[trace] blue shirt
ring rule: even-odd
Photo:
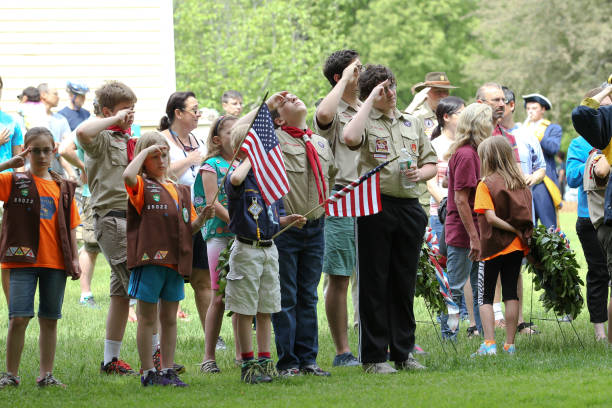
[[[64,116],[68,120],[69,125],[72,132],[79,124],[85,120],[90,117],[90,112],[83,108],[77,109],[79,110],[74,110],[66,106],[61,110],[58,113]]]
[[[566,174],[568,185],[573,188],[578,188],[578,217],[582,217],[589,218],[587,195],[583,187],[583,178],[586,162],[593,147],[581,136],[579,136],[572,140],[568,148],[566,168]]]
[[[84,163],[85,163],[85,153],[83,149],[79,143],[76,134],[74,134],[73,137],[74,142],[77,149],[76,150],[77,157]],[[83,184],[82,187],[82,191],[81,193],[82,197],[90,197],[91,195],[88,184]]]
[[[259,191],[252,168],[242,184],[238,186],[232,185],[230,180],[233,170],[228,175],[225,182],[225,188],[228,199],[228,210],[230,219],[229,228],[231,232],[239,236],[253,240],[257,240],[257,227],[259,226],[261,240],[270,240],[274,234],[280,230],[279,216],[284,216],[284,208],[282,204],[282,200],[277,201],[270,206],[266,205]],[[256,209],[262,209],[257,213]],[[255,220],[255,214],[257,214],[257,220]]]
[[[4,128],[8,128],[10,133],[9,132],[10,140],[6,143],[0,145],[0,162],[8,161],[13,156],[13,147],[16,146],[23,145],[24,141],[23,134],[20,126],[13,118],[13,117],[1,111],[0,112],[0,130],[3,130]],[[9,172],[13,171],[12,169],[8,169]]]

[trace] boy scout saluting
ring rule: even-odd
[[[396,82],[392,71],[384,65],[368,66],[359,79],[360,96],[367,98],[353,119],[345,126],[343,134],[347,145],[359,150],[358,173],[362,174],[385,161],[395,157],[403,148],[411,153],[415,162],[401,175],[398,161],[392,162],[381,170],[380,184],[382,212],[371,216],[358,218],[359,267],[360,329],[360,358],[366,372],[386,374],[397,372],[387,362],[387,347],[396,369],[420,369],[425,368],[412,357],[411,351],[414,345],[416,324],[414,319],[413,304],[417,266],[425,228],[428,220],[418,201],[418,191],[413,187],[402,187],[407,183],[422,182],[434,177],[436,170],[437,157],[423,129],[421,121],[410,115],[400,112],[396,107]]]

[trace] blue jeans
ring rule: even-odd
[[[457,247],[448,245],[447,269],[447,273],[453,299],[456,304],[459,305],[463,296],[463,288],[469,276],[471,284],[474,302],[474,313],[475,323],[480,333],[483,333],[482,328],[477,300],[478,298],[478,262],[471,262],[468,256],[470,249]],[[448,315],[442,313],[441,318],[441,332],[443,338],[455,339],[458,333],[450,331],[447,324]]]
[[[277,368],[281,370],[291,368],[298,368],[315,363],[318,352],[318,338],[317,307],[318,297],[317,290],[321,275],[324,249],[324,217],[309,221],[302,229],[292,228],[279,236],[275,241],[279,256],[279,271],[281,294],[281,311],[272,315],[278,359]]]

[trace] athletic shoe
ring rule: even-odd
[[[302,374],[298,368],[289,368],[287,369],[283,369],[278,371],[280,377],[287,378],[299,376]]]
[[[92,309],[98,309],[100,308],[95,301],[93,296],[88,296],[86,297],[81,299],[79,302],[81,306],[85,306]]]
[[[496,344],[492,344],[488,346],[483,342],[480,346],[480,348],[475,353],[471,354],[471,357],[485,356],[488,355],[496,355]]]
[[[266,375],[273,379],[274,378],[279,377],[279,373],[275,366],[274,362],[271,358],[267,358],[263,357],[258,359],[258,363],[260,367],[260,369],[263,375]]]
[[[395,362],[395,368],[398,370],[422,370],[426,369],[426,367],[417,361],[414,357],[412,353],[408,353],[408,358],[404,361],[399,362]]]
[[[425,351],[422,347],[417,344],[416,343],[413,347],[412,352],[413,353],[416,355],[428,356],[429,354],[429,353]]]
[[[226,343],[224,341],[221,336],[219,336],[216,343],[215,349],[219,351],[222,351],[227,349]]]
[[[303,374],[318,376],[328,377],[331,376],[331,373],[323,370],[315,363],[316,364],[312,364],[300,367],[300,372]]]
[[[381,362],[379,363],[364,363],[363,368],[366,373],[373,374],[393,374],[398,372],[392,366],[386,362]]]
[[[251,384],[268,383],[272,381],[271,377],[262,372],[262,368],[257,360],[248,360],[243,362],[241,369],[241,380],[246,383]]]
[[[66,385],[53,376],[51,372],[47,372],[44,377],[40,378],[37,378],[36,382],[38,386],[39,387],[58,386],[56,387],[66,388]]]
[[[168,369],[166,372],[161,375],[167,384],[168,385],[178,387],[187,387],[188,385],[181,380],[178,375],[174,369]]]
[[[516,349],[514,344],[508,345],[509,344],[504,344],[503,349],[503,351],[509,354],[509,355],[513,355],[516,353]]]
[[[2,373],[0,376],[0,390],[9,386],[18,387],[20,383],[20,377],[7,373]]]
[[[215,360],[207,360],[200,364],[200,372],[203,373],[207,373],[216,374],[221,372],[221,371],[217,365]]]
[[[143,387],[150,386],[162,386],[167,385],[165,379],[163,379],[159,372],[155,370],[153,371],[148,372],[146,376],[141,376],[141,384]]]
[[[334,367],[339,366],[359,366],[360,364],[358,359],[350,352],[349,352],[344,353],[339,355],[336,355],[334,359],[332,364]]]
[[[131,366],[124,361],[114,357],[111,362],[105,365],[103,361],[101,364],[100,371],[104,374],[131,375],[135,375],[135,371],[131,367]]]

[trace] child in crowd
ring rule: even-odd
[[[66,387],[52,374],[57,340],[57,320],[61,318],[62,307],[67,275],[78,280],[80,273],[75,228],[81,223],[74,195],[76,184],[63,179],[48,169],[56,151],[52,134],[47,128],[33,127],[25,135],[25,150],[0,166],[4,168],[21,168],[27,155],[31,169],[24,173],[0,173],[0,200],[5,203],[0,244],[0,253],[3,269],[10,269],[9,327],[7,336],[6,357],[7,372],[0,377],[0,388],[19,385],[18,371],[24,344],[25,331],[30,320],[34,315],[34,300],[37,282],[39,286],[39,305],[38,314],[40,330],[39,343],[40,351],[39,376],[36,381],[39,387],[52,386]]]
[[[178,376],[173,367],[176,344],[176,324],[178,304],[184,297],[184,276],[190,275],[192,256],[192,234],[198,231],[214,211],[212,206],[207,206],[198,216],[192,205],[190,187],[174,183],[168,178],[169,160],[169,147],[166,137],[154,131],[143,134],[136,143],[134,160],[128,165],[123,174],[126,189],[129,197],[127,223],[127,236],[130,243],[128,250],[128,266],[131,272],[128,293],[131,297],[138,299],[138,319],[137,340],[139,355],[143,370],[141,380],[142,386],[157,385],[187,386]],[[152,353],[153,347],[152,338],[158,316],[158,302],[160,306],[159,317],[161,325],[161,373],[154,368]]]
[[[506,329],[506,342],[502,349],[511,354],[515,353],[514,341],[517,328],[518,308],[517,283],[523,257],[529,252],[527,241],[531,236],[533,230],[531,197],[531,192],[524,180],[521,170],[515,160],[511,146],[505,138],[491,137],[482,142],[477,149],[482,164],[481,169],[482,179],[476,189],[474,210],[478,215],[482,261],[479,268],[478,291],[481,319],[484,332],[484,342],[473,356],[496,354],[494,313],[492,305],[498,277],[501,273],[502,292],[505,305]]]
[[[126,85],[117,81],[109,81],[96,91],[96,97],[102,116],[83,123],[77,129],[78,142],[86,153],[85,164],[91,194],[90,198],[94,219],[94,234],[100,248],[111,268],[110,289],[110,304],[108,312],[104,345],[104,358],[100,367],[101,372],[109,374],[132,375],[135,371],[119,357],[128,317],[130,299],[127,292],[130,275],[127,265],[127,243],[126,232],[127,198],[122,176],[128,163],[127,144],[131,133],[130,129],[134,119],[134,105],[137,99],[133,91]]]
[[[212,292],[211,302],[206,315],[205,334],[205,356],[200,368],[203,373],[220,373],[215,358],[216,347],[221,347],[222,341],[219,337],[225,308],[222,297],[215,292],[219,289],[217,268],[219,255],[227,246],[229,241],[234,235],[229,229],[228,224],[230,220],[227,208],[227,198],[224,187],[220,183],[228,171],[233,154],[231,143],[231,128],[238,118],[234,116],[220,116],[211,126],[207,142],[207,154],[194,184],[194,200],[198,205],[202,202],[211,203],[215,208],[215,217],[207,222],[202,232],[207,246],[208,262]],[[240,360],[240,349],[239,344],[236,340],[236,361]],[[236,317],[232,316],[232,321],[235,328]],[[219,193],[216,200],[212,202],[218,190]]]
[[[229,200],[230,230],[237,235],[230,256],[230,271],[227,276],[226,299],[226,308],[237,314],[237,335],[242,354],[241,381],[252,384],[270,381],[278,374],[271,358],[270,348],[271,338],[271,314],[281,311],[281,300],[279,276],[278,251],[272,239],[273,235],[279,231],[279,227],[296,221],[296,225],[299,229],[306,224],[306,218],[297,214],[285,216],[282,201],[278,201],[269,206],[264,201],[258,187],[249,161],[244,152],[240,152],[238,157],[243,159],[240,165],[232,172],[225,182],[225,187]],[[239,125],[232,128],[232,146],[238,150],[249,125]],[[254,359],[251,333],[253,316],[257,316],[256,335],[258,347],[258,360]]]
[[[221,99],[223,109],[226,115],[230,115],[232,116],[239,117],[242,111],[243,107],[243,97],[241,93],[235,90],[229,90],[224,92]]]

